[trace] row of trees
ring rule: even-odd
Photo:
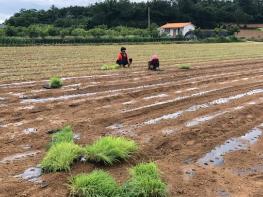
[[[103,24],[109,27],[123,26],[127,26],[139,28],[147,28],[147,10],[149,6],[151,9],[151,20],[158,25],[165,24],[166,22],[181,21],[191,21],[200,28],[213,28],[222,23],[258,23],[263,21],[263,0],[155,0],[137,3],[126,0],[104,0],[106,1],[83,7],[72,7],[59,9],[53,6],[48,10],[21,10],[4,23],[7,25],[17,27],[28,27],[35,24],[39,24],[52,25],[59,28],[80,28],[87,30]]]
[[[79,27],[75,28],[72,27],[68,28],[59,28],[52,25],[36,24],[26,27],[21,27],[7,26],[3,29],[0,29],[0,36],[13,37],[26,37],[35,38],[42,37],[40,38],[53,37],[59,37],[63,38],[71,36],[78,37],[97,38],[101,38],[105,37],[109,38],[126,37],[138,36],[139,37],[150,37],[154,38],[159,37],[159,32],[156,25],[152,24],[150,29],[142,29],[130,27],[119,26],[112,28],[108,28],[104,25],[98,26],[88,30]]]

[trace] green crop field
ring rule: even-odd
[[[92,74],[100,72],[110,72],[101,70],[101,65],[115,63],[116,57],[119,51],[120,45],[101,45],[99,46],[44,46],[22,47],[0,47],[0,75],[1,81],[24,80],[44,79],[53,76],[78,76]],[[147,62],[152,54],[157,54],[160,59],[162,68],[171,67],[184,63],[191,63],[191,64],[210,61],[215,61],[235,59],[253,59],[263,57],[263,43],[238,43],[216,44],[158,44],[136,45],[130,45],[126,46],[129,57],[133,58],[132,70],[141,70],[146,68]],[[111,71],[114,72],[121,72],[119,71]]]

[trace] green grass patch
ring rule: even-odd
[[[60,142],[62,143],[53,144],[46,154],[44,158],[41,163],[41,166],[43,170],[48,172],[65,171],[69,171],[72,164],[74,160],[78,158],[81,154],[82,152],[82,148],[77,145],[73,143],[65,142]]]
[[[57,77],[52,77],[51,79],[50,77],[49,84],[50,88],[59,88],[63,86],[63,82],[61,78]]]
[[[143,163],[136,166],[130,170],[130,172],[131,178],[124,184],[123,189],[123,195],[126,197],[166,197],[167,195],[167,187],[166,185],[161,179],[158,172],[158,169],[155,163]]]
[[[55,144],[63,142],[73,142],[73,132],[71,127],[69,126],[67,126],[65,127],[58,132],[52,135],[52,144]]]
[[[101,70],[115,70],[120,68],[121,67],[117,64],[105,64],[101,66]]]
[[[190,69],[191,67],[191,65],[189,64],[182,64],[178,65],[178,68],[183,69]]]
[[[133,177],[144,176],[148,176],[155,179],[159,179],[160,177],[158,172],[158,168],[156,164],[152,162],[150,163],[142,163],[137,165],[130,170],[130,175]]]
[[[259,31],[263,31],[263,28],[258,28]]]
[[[114,179],[107,173],[101,170],[96,170],[89,174],[81,174],[76,176],[71,179],[70,184],[71,196],[96,197],[120,197],[121,190]]]
[[[110,165],[121,160],[125,160],[129,158],[133,152],[134,153],[138,148],[137,145],[133,140],[129,140],[125,138],[121,137],[106,136],[98,140],[93,144],[85,147],[85,155],[87,159],[87,160],[98,163],[102,163]]]

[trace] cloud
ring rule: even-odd
[[[87,6],[93,3],[98,2],[100,1],[98,0],[7,0],[0,0],[0,23],[4,22],[4,20],[5,20],[21,9],[47,9],[54,5],[59,8],[64,7],[72,6],[76,5],[81,6]]]

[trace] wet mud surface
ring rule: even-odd
[[[47,81],[28,81],[22,82],[0,83],[0,196],[68,196],[67,182],[71,176],[83,172],[89,173],[96,168],[103,168],[113,175],[120,184],[128,178],[128,168],[141,161],[153,161],[157,162],[162,172],[162,177],[167,183],[171,196],[202,196],[206,197],[215,196],[223,197],[234,196],[262,196],[263,192],[263,79],[263,60],[243,60],[197,65],[187,71],[179,70],[171,67],[161,72],[151,72],[142,70],[89,76],[64,78],[64,86],[60,89],[44,89],[43,85]],[[102,136],[109,135],[124,136],[135,140],[140,145],[140,150],[130,161],[111,167],[103,167],[81,162],[75,164],[70,172],[43,173],[39,167],[41,160],[47,151],[51,133],[66,125],[73,125],[75,142],[81,145],[90,143]]]

